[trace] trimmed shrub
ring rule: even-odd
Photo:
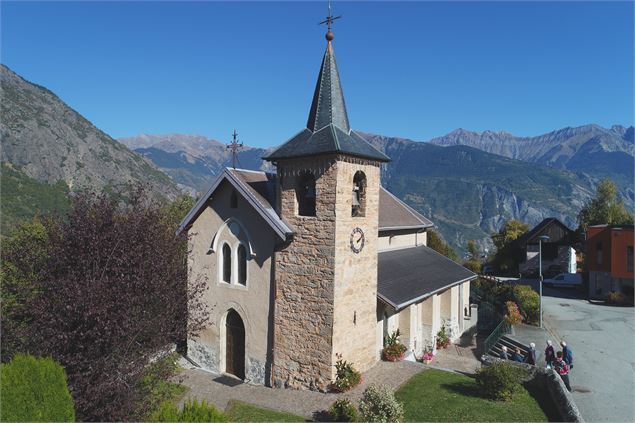
[[[11,362],[0,365],[0,370],[2,401],[0,407],[1,421],[41,421],[74,422],[76,417],[72,398],[68,390],[64,368],[51,358],[36,358],[32,356],[23,354],[16,354]]]
[[[487,366],[481,367],[476,374],[476,381],[478,385],[491,400],[500,400],[505,401],[511,399],[516,391],[520,388],[521,381],[526,372],[522,369],[515,366],[507,362],[497,362]]]
[[[395,423],[403,421],[404,415],[403,405],[396,400],[393,390],[384,385],[370,385],[363,393],[359,405],[359,410],[362,417],[362,421],[368,422],[387,423]]]
[[[200,404],[197,400],[190,400],[185,403],[183,409],[179,410],[175,404],[166,401],[161,406],[151,417],[151,421],[156,422],[226,422],[227,418],[223,413],[218,410],[212,405],[203,400]]]
[[[531,286],[527,285],[518,285],[513,288],[514,296],[526,323],[535,325],[539,323],[540,301],[539,294],[533,290]]]
[[[357,410],[355,406],[350,400],[346,399],[339,399],[334,402],[330,409],[331,419],[336,422],[355,422],[359,420],[358,414]]]

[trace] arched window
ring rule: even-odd
[[[222,280],[227,283],[231,283],[231,249],[228,244],[224,244],[222,250]]]
[[[298,183],[296,189],[296,196],[298,204],[298,214],[301,216],[316,216],[316,185],[315,178],[311,172],[303,172],[298,178]]]
[[[237,251],[238,269],[238,283],[246,287],[247,275],[247,260],[246,249],[244,245],[240,244]]]
[[[238,201],[237,194],[235,190],[233,190],[231,194],[230,201],[230,208],[237,208],[238,206]]]
[[[361,171],[357,171],[354,176],[353,180],[352,195],[352,217],[361,217],[365,216],[366,194],[366,178],[365,174]]]

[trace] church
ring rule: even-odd
[[[365,372],[380,359],[385,336],[399,330],[401,342],[416,356],[427,347],[434,347],[436,334],[443,325],[454,340],[473,323],[468,317],[470,281],[477,275],[426,246],[426,233],[434,224],[381,186],[381,167],[391,160],[350,127],[334,51],[330,17],[326,47],[305,128],[264,158],[275,169],[275,173],[226,168],[179,225],[179,233],[187,232],[189,241],[188,280],[207,280],[205,299],[211,311],[207,328],[188,340],[188,357],[200,367],[219,374],[227,373],[251,383],[283,388],[327,390],[335,375],[335,363],[339,357],[352,363],[357,370]]]

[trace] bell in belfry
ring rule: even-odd
[[[358,207],[360,206],[359,197],[359,187],[355,186],[353,187],[352,196],[352,206],[354,207]]]
[[[311,198],[311,199],[316,197],[315,188],[313,185],[309,184],[308,183],[305,187],[305,198]]]

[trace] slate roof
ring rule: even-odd
[[[338,70],[331,42],[329,42],[323,59],[314,94],[306,128],[301,131],[275,150],[262,159],[269,161],[331,153],[343,153],[359,157],[385,162],[390,161],[389,157],[379,151],[358,134],[350,129],[345,103]]]
[[[474,273],[426,246],[407,248],[385,251],[378,253],[378,297],[398,311],[413,303],[418,302],[434,294],[466,281],[478,277]]]
[[[428,219],[407,205],[383,187],[381,187],[379,194],[379,231],[406,229],[425,228],[434,226],[432,222]]]

